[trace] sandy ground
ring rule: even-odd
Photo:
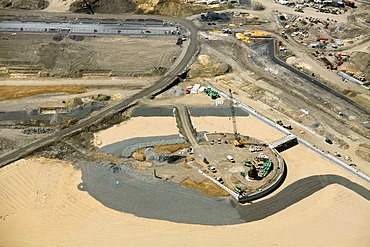
[[[175,118],[169,117],[136,117],[129,120],[130,121],[125,121],[106,130],[101,131],[95,134],[94,146],[101,147],[120,141],[136,137],[151,136],[163,136],[167,135],[178,134],[179,132],[176,126],[176,122]],[[167,126],[164,129],[163,126]]]
[[[243,241],[256,243],[260,246],[368,246],[370,239],[368,232],[370,225],[370,203],[355,193],[337,185],[332,185],[280,212],[261,221],[245,224],[217,227],[180,224],[156,220],[150,220],[119,212],[105,207],[84,192],[78,190],[77,186],[81,181],[81,173],[66,162],[44,159],[21,160],[0,170],[0,246],[155,246],[204,246],[217,245],[240,246]],[[370,189],[368,185],[301,146],[297,146],[281,154],[288,164],[288,176],[281,189],[301,178],[316,174],[335,174],[343,176]],[[174,119],[159,120],[135,118],[97,135],[105,145],[119,140],[136,136],[140,136],[178,133]],[[281,136],[266,127],[258,127],[251,116],[244,121],[239,120],[238,127],[243,134],[253,133],[262,140],[275,140]],[[203,119],[192,118],[198,130],[225,131],[229,130],[229,119],[221,122],[211,118]]]
[[[240,244],[241,237],[240,232],[248,233],[248,241],[258,242],[260,246],[367,246],[370,240],[367,230],[370,226],[370,203],[354,192],[338,185],[332,185],[274,215],[258,222],[229,226],[216,227],[181,224],[141,218],[107,208],[84,192],[78,190],[77,186],[81,181],[81,173],[66,162],[44,159],[32,159],[19,161],[0,170],[0,246],[69,246],[73,245],[90,246],[119,246],[123,245],[134,246],[172,246],[176,245],[187,246],[223,245],[235,246]],[[296,146],[282,154],[288,165],[288,175],[286,181],[279,190],[271,195],[272,196],[293,182],[308,176],[318,174],[337,174],[348,178],[370,189],[369,185],[365,184],[343,170],[330,163],[301,146]],[[154,118],[136,117],[110,129],[97,133],[97,137],[106,145],[124,139],[140,136],[168,135],[178,132],[174,118]],[[279,133],[269,128],[253,117],[238,117],[237,123],[240,133],[255,136],[264,141],[272,141],[280,137]],[[198,130],[219,131],[230,131],[232,125],[228,118],[220,119],[211,117],[192,119]]]
[[[237,129],[240,134],[244,135],[251,136],[265,142],[270,143],[284,136],[284,135],[277,131],[273,129],[266,124],[254,117],[250,116],[246,117],[237,117]],[[197,131],[220,132],[224,132],[233,133],[233,126],[232,122],[229,118],[217,117],[193,117],[192,120],[197,130]]]
[[[43,11],[52,12],[65,12],[69,11],[69,8],[72,3],[76,1],[74,0],[48,0],[49,4],[49,6]]]
[[[175,118],[169,117],[134,117],[129,120],[105,130],[99,132],[95,134],[95,139],[94,143],[98,148],[126,139],[144,136],[161,136],[175,134],[179,133],[176,124]],[[249,116],[247,117],[238,117],[237,128],[238,126],[238,132],[244,135],[252,136],[269,143],[283,137],[283,134],[271,128],[270,127],[254,117]],[[198,131],[223,132],[233,133],[232,121],[228,118],[220,117],[192,117],[193,123]],[[162,127],[166,125],[166,129]]]
[[[367,246],[370,240],[368,233],[370,225],[370,203],[355,193],[337,185],[332,185],[280,212],[261,221],[245,224],[217,227],[181,224],[141,218],[109,209],[93,199],[87,193],[78,190],[77,186],[81,181],[81,173],[66,162],[42,159],[21,160],[0,170],[0,240],[0,246],[113,246],[198,246],[221,245],[238,246],[242,239],[254,242],[261,246]],[[303,148],[299,146],[283,153],[287,162],[289,171],[285,186],[300,178],[315,174],[333,173],[347,177],[369,189],[370,187],[343,171]],[[240,232],[249,233],[241,236]]]

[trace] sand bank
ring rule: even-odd
[[[368,201],[354,192],[338,185],[331,185],[282,211],[263,220],[251,223],[219,227],[181,224],[141,218],[107,208],[84,192],[77,189],[77,185],[81,182],[81,172],[76,170],[68,163],[54,160],[42,159],[21,160],[0,170],[0,216],[0,246],[69,246],[73,245],[88,246],[197,246],[222,245],[235,246],[244,241],[256,243],[260,246],[367,246],[370,240],[368,233],[370,225],[370,205]],[[287,182],[288,184],[298,177],[304,177],[308,175],[331,172],[350,177],[347,173],[323,160],[318,159],[304,148],[293,148],[286,156],[287,162],[292,162],[289,167]],[[310,162],[300,163],[302,152]],[[362,184],[353,177],[350,179]]]

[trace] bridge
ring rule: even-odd
[[[270,144],[270,147],[275,149],[279,152],[281,152],[290,148],[298,144],[298,141],[296,136],[291,134],[286,136],[285,136],[275,141]]]

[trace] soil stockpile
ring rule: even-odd
[[[197,62],[191,65],[190,68],[188,75],[189,78],[204,77],[213,77],[217,76],[222,75],[229,72],[231,69],[229,65],[221,61],[211,57],[207,55],[200,55],[197,60]]]
[[[94,12],[99,13],[115,14],[120,13],[128,13],[132,12],[135,8],[135,2],[131,0],[93,0],[89,1],[93,8]],[[70,7],[70,11],[75,12],[85,12],[85,8],[84,10],[82,6],[82,1],[77,1],[73,3],[72,3]]]
[[[359,52],[355,52],[351,55],[350,62],[354,64],[356,68],[357,69],[363,73],[368,80],[370,80],[370,53],[357,51]]]
[[[0,8],[3,9],[18,9],[35,10],[44,9],[49,6],[49,2],[44,0],[0,0]]]

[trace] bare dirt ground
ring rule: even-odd
[[[66,12],[69,10],[70,6],[76,0],[48,0],[49,4],[44,10],[48,12]]]
[[[35,95],[50,93],[61,93],[78,94],[86,92],[86,88],[79,86],[57,86],[53,87],[45,86],[21,86],[23,87],[15,86],[0,86],[0,101],[11,100],[18,99]]]
[[[27,73],[34,77],[41,75],[49,77],[115,76],[137,76],[150,75],[162,73],[156,69],[160,67],[168,69],[173,62],[173,57],[178,55],[181,51],[179,47],[175,45],[176,39],[172,37],[146,37],[141,38],[121,37],[87,36],[81,41],[77,41],[71,40],[68,36],[59,42],[53,40],[53,35],[20,34],[16,35],[0,33],[0,44],[3,48],[0,53],[0,67],[3,67],[3,77],[23,78],[27,78]],[[125,44],[124,49],[121,43]]]

